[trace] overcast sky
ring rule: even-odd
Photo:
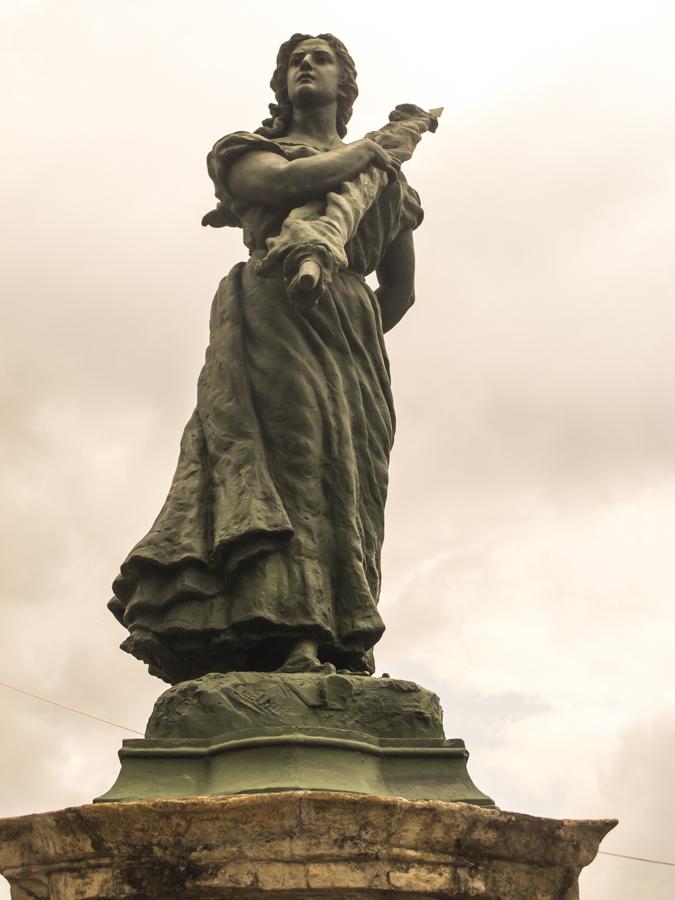
[[[387,514],[382,610],[388,629],[377,651],[378,670],[418,681],[441,695],[448,736],[467,740],[472,777],[502,808],[555,817],[620,817],[621,825],[602,844],[605,850],[675,861],[672,821],[675,744],[674,658],[675,528],[675,8],[671,2],[557,2],[333,3],[118,0],[0,0],[0,83],[2,87],[0,399],[2,404],[0,680],[141,731],[163,684],[117,647],[125,633],[104,608],[120,561],[153,521],[170,484],[183,426],[192,410],[207,337],[209,306],[218,281],[243,254],[240,232],[201,229],[200,218],[213,204],[204,155],[227,131],[256,128],[271,98],[268,86],[278,45],[295,31],[332,31],[347,44],[358,66],[360,92],[349,138],[379,126],[397,102],[446,107],[437,135],[426,137],[406,170],[427,211],[417,242],[417,305],[388,338],[398,419]],[[122,731],[0,688],[0,816],[87,803],[114,782]],[[600,856],[582,877],[582,900],[670,900],[675,894],[675,869]]]

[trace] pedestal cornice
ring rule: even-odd
[[[98,900],[195,898],[231,900],[333,900],[420,900],[426,898],[505,900],[577,900],[579,871],[594,859],[603,836],[616,824],[614,820],[583,821],[545,819],[464,804],[313,791],[89,805],[0,821],[0,869],[11,882],[13,900],[44,898]]]

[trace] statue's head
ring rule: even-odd
[[[333,59],[337,67],[336,91],[337,97],[336,129],[341,138],[347,133],[347,124],[352,115],[353,105],[358,93],[354,61],[342,42],[331,34],[322,34],[314,36],[297,33],[281,45],[277,57],[277,65],[270,84],[277,100],[277,104],[270,104],[271,118],[264,121],[263,127],[257,131],[268,137],[280,136],[287,131],[291,121],[293,108],[292,93],[298,103],[304,100],[304,88],[294,83],[293,68],[299,65],[303,49],[314,49],[316,53],[324,49]],[[330,90],[330,79],[323,78],[325,89]],[[312,88],[308,87],[306,91],[309,103]],[[328,65],[332,65],[331,61],[327,60]]]

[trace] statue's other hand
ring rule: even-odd
[[[291,305],[300,312],[304,312],[316,305],[325,292],[326,282],[324,270],[318,262],[310,258],[302,263],[293,278],[287,283],[286,290]]]

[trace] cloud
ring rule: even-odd
[[[622,733],[615,749],[600,768],[599,785],[607,809],[612,808],[620,819],[620,825],[607,839],[603,848],[608,851],[673,862],[672,837],[664,823],[669,821],[672,795],[675,788],[673,761],[675,754],[675,718],[669,705],[660,714],[637,718]],[[600,856],[582,878],[582,895],[611,897],[617,900],[631,900],[635,897],[648,895],[651,900],[667,900],[673,892],[673,875],[670,867]]]

